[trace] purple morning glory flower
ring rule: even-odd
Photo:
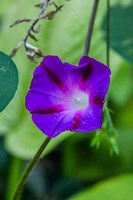
[[[81,132],[79,133],[94,131],[92,130],[100,129],[102,125],[102,111],[104,103],[105,96],[107,92],[110,81],[110,75],[111,73],[109,68],[103,64],[99,62],[94,59],[87,56],[83,56],[80,60],[78,66],[75,66],[68,63],[64,63],[56,56],[46,56],[38,67],[35,69],[33,79],[31,84],[30,89],[26,97],[26,107],[32,115],[32,120],[41,131],[45,134],[52,138],[58,135],[62,132],[68,130],[75,132]]]

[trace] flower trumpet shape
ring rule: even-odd
[[[99,62],[94,59],[87,56],[83,56],[80,60],[78,66],[75,66],[68,63],[64,63],[56,56],[52,56],[48,55],[50,56],[45,56],[43,60],[39,66],[35,69],[33,79],[31,83],[30,89],[26,97],[26,107],[32,115],[32,120],[40,130],[51,138],[57,136],[62,132],[68,130],[81,133],[85,132],[89,132],[101,128],[102,124],[102,111],[104,103],[105,96],[107,92],[110,81],[110,75],[111,73],[109,68],[103,64]]]

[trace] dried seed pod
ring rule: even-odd
[[[25,41],[22,41],[18,43],[18,45],[14,48],[10,54],[10,57],[16,56],[14,55],[18,52],[17,51],[24,42]]]
[[[11,23],[10,28],[18,24],[25,22],[33,23],[35,20],[32,19],[22,18],[17,20],[12,24]]]

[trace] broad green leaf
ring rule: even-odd
[[[0,30],[1,32],[2,22],[2,17],[0,15]]]
[[[110,13],[111,13],[110,18],[110,44],[113,49],[130,62],[133,63],[133,25],[132,27],[133,21],[133,6],[132,1],[130,4],[126,5],[124,5],[118,4],[112,7],[111,6]],[[105,38],[106,36],[106,26],[105,28],[106,20],[105,22],[106,17],[104,15],[103,19],[103,23],[102,28],[104,31]]]
[[[10,57],[4,53],[0,51],[0,113],[6,107],[13,97],[17,88],[18,82],[18,72],[16,66]]]
[[[130,65],[131,64],[129,64],[125,62],[121,65],[121,67],[116,74],[112,81],[110,85],[110,99],[118,106],[123,106],[128,100],[131,97],[133,89],[132,76],[132,69]]]
[[[31,120],[30,116],[28,115],[24,122],[19,126],[19,130],[17,127],[17,130],[13,130],[7,138],[6,136],[5,145],[6,149],[12,154],[23,159],[31,159],[35,154],[39,148],[46,138],[46,136],[41,132],[36,127]],[[73,134],[70,132],[64,132],[57,137],[52,139],[46,148],[42,155],[43,156],[47,155],[50,152],[58,145],[64,140]],[[28,132],[27,130],[28,127]]]
[[[118,177],[111,178],[108,180],[100,182],[91,188],[89,188],[70,198],[67,199],[72,200],[126,200],[124,199],[129,200],[133,199],[133,193],[132,189],[133,181],[133,174],[123,174],[125,175],[116,176]]]

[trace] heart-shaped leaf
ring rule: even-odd
[[[2,52],[0,52],[0,112],[6,107],[13,97],[17,88],[18,82],[18,72],[16,66],[12,60],[9,56]]]

